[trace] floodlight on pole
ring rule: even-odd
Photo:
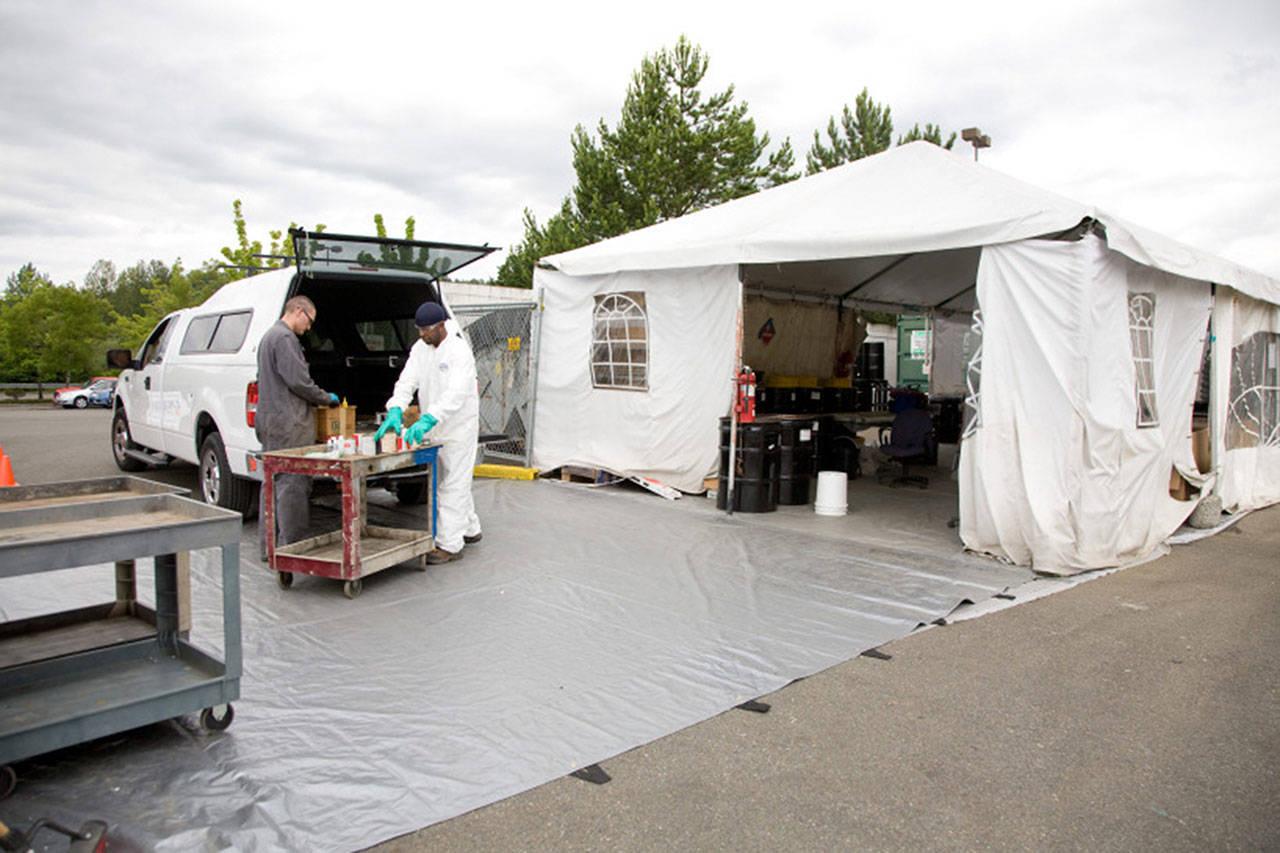
[[[982,134],[979,128],[975,127],[962,129],[961,134],[962,140],[970,142],[973,146],[974,150],[974,159],[976,163],[978,159],[978,149],[983,148],[989,148],[991,144],[990,136]]]

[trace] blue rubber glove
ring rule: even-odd
[[[418,444],[422,442],[426,435],[438,422],[436,418],[429,414],[424,414],[407,429],[404,434],[404,439],[407,444],[412,445]]]
[[[330,392],[329,397],[329,406],[339,406],[340,399],[336,393]]]
[[[388,430],[394,430],[397,435],[401,434],[402,414],[402,410],[398,407],[392,407],[388,412],[387,416],[375,434],[375,442],[381,439]]]

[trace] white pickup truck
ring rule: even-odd
[[[256,454],[261,449],[253,428],[257,397],[257,346],[264,333],[282,314],[284,302],[293,295],[306,295],[317,305],[317,322],[300,340],[313,378],[323,389],[337,393],[363,413],[380,411],[417,336],[412,317],[424,300],[445,303],[437,282],[446,274],[489,254],[496,248],[300,231],[292,231],[296,265],[229,282],[199,306],[179,310],[163,318],[147,338],[136,358],[129,349],[108,351],[108,364],[124,368],[118,379],[111,430],[112,453],[120,469],[132,472],[178,459],[197,464],[203,500],[248,514],[255,509],[261,473]],[[412,471],[372,484],[393,488],[402,502],[420,502],[425,496],[425,477]]]

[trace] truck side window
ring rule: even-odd
[[[252,310],[222,314],[209,346],[210,352],[233,353],[239,350],[246,337],[252,315]]]
[[[172,328],[172,318],[166,318],[154,331],[144,346],[143,352],[140,360],[142,364],[160,363],[165,344]]]
[[[183,338],[180,349],[180,353],[185,354],[208,351],[209,343],[218,324],[218,315],[205,316],[192,319]]]
[[[238,351],[246,337],[252,315],[251,310],[217,314],[193,318],[188,326],[180,347],[180,353],[185,355],[197,353],[233,353]]]

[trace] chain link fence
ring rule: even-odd
[[[451,310],[466,334],[474,354],[479,385],[479,431],[483,455],[486,459],[529,466],[533,431],[533,414],[536,382],[538,319],[537,302],[516,303],[468,304],[451,304]]]

